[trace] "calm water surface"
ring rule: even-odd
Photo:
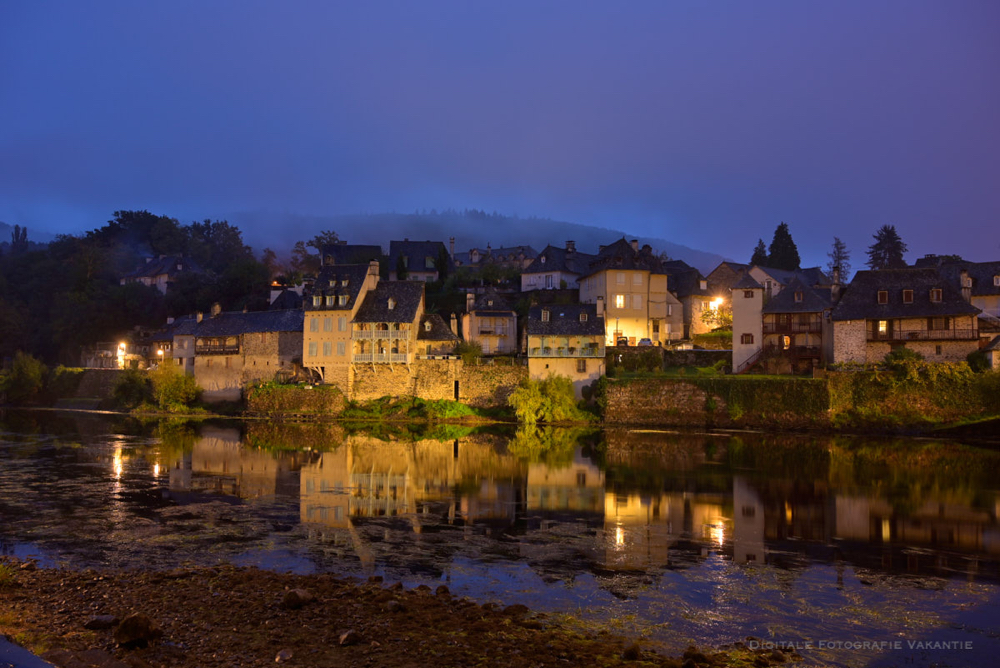
[[[43,412],[0,412],[0,552],[70,567],[170,568],[180,564],[231,563],[306,573],[328,572],[361,577],[374,574],[409,585],[446,583],[455,594],[571,615],[590,625],[649,639],[649,643],[675,653],[690,644],[718,646],[751,637],[800,647],[808,665],[863,666],[994,666],[1000,653],[1000,454],[950,443],[908,440],[644,432],[484,434],[452,429],[429,435],[347,433],[338,426],[288,425],[254,422],[191,426]]]

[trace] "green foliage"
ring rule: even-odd
[[[990,362],[986,352],[982,350],[976,350],[969,354],[966,359],[971,369],[975,372],[979,373],[991,370]]]
[[[521,423],[513,437],[506,445],[508,453],[520,459],[533,463],[541,463],[554,468],[563,468],[572,463],[575,452],[583,440],[593,436],[594,429],[576,427],[572,428],[547,426]]]
[[[608,348],[605,360],[607,376],[615,377],[624,372],[655,372],[661,370],[663,365],[663,357],[662,348],[656,347],[638,347],[621,350]]]
[[[593,420],[590,415],[577,407],[572,380],[564,376],[554,375],[540,381],[525,379],[511,395],[508,400],[509,405],[514,409],[518,422],[527,424],[573,422],[587,422]]]
[[[893,225],[883,225],[873,236],[875,242],[868,249],[868,266],[873,270],[903,268],[907,266],[904,256],[908,249],[906,245],[902,240]]]
[[[469,365],[477,363],[482,356],[482,347],[480,343],[473,341],[463,341],[459,342],[455,349],[455,354],[461,356],[463,363]]]
[[[16,575],[17,571],[13,565],[6,563],[0,563],[0,589],[13,586],[16,582]]]
[[[133,409],[153,400],[153,388],[147,372],[129,368],[119,375],[112,391],[112,397],[116,406],[125,409]]]
[[[732,331],[730,326],[729,330],[722,330],[693,335],[692,338],[692,345],[696,347],[708,350],[730,350],[732,347]]]
[[[777,227],[768,250],[767,266],[791,271],[799,269],[800,263],[800,257],[795,244],[792,238],[787,223],[781,222]]]
[[[49,373],[46,383],[46,394],[53,400],[68,398],[73,396],[76,392],[85,371],[83,368],[71,368],[60,365]]]
[[[5,394],[8,402],[14,404],[22,404],[33,403],[39,399],[44,386],[47,370],[45,365],[31,355],[23,352],[17,352],[14,357],[10,372],[0,378],[0,392]]]
[[[152,383],[153,399],[158,407],[169,412],[185,412],[199,397],[200,391],[194,378],[185,374],[174,365],[162,364],[148,374]]]
[[[784,415],[810,418],[824,416],[830,407],[830,397],[826,383],[822,380],[806,379],[790,377],[732,376],[690,376],[688,381],[715,397],[722,399],[732,419],[751,414],[762,417]]]
[[[700,316],[703,323],[712,328],[718,331],[732,331],[732,311],[730,306],[726,304],[720,304],[719,308],[713,309],[710,308],[703,311]]]

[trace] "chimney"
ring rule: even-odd
[[[470,313],[473,309],[475,301],[475,294],[471,292],[466,294],[466,311]]]
[[[835,265],[832,269],[832,283],[835,285],[839,285],[841,282],[841,268],[839,265]]]
[[[203,312],[199,311],[197,312],[196,313],[196,321],[197,323],[201,323],[203,319]]]
[[[638,252],[639,249],[638,244],[638,240],[633,239],[630,243],[632,248],[634,252]]]
[[[575,241],[573,240],[568,240],[567,239],[565,248],[568,253],[574,253],[575,251]]]
[[[596,303],[596,311],[597,317],[604,318],[604,300],[603,296],[598,296]]]
[[[837,265],[832,268],[832,282],[830,290],[831,292],[831,300],[834,305],[838,304],[841,294],[841,269],[839,265]]]
[[[971,295],[972,283],[966,268],[960,270],[960,281],[962,298],[967,302],[971,303]]]
[[[454,259],[455,241],[455,237],[451,236],[449,240],[449,256]]]
[[[458,322],[456,314],[453,312],[450,318],[450,327],[452,332],[455,336],[459,336],[458,327]]]
[[[218,302],[214,302],[211,308],[211,317],[217,317],[221,312],[221,304]]]
[[[166,320],[166,324],[169,325],[174,323],[174,318],[172,317],[168,317]]]

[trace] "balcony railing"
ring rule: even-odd
[[[768,334],[816,333],[820,332],[822,327],[822,322],[818,320],[806,322],[763,322],[763,333]]]
[[[409,330],[354,330],[351,335],[351,339],[360,340],[404,340],[409,338]]]
[[[195,345],[195,355],[214,355],[235,354],[239,354],[240,350],[240,346],[238,344],[234,345]]]
[[[902,341],[961,340],[976,340],[980,337],[978,329],[935,329],[901,330],[895,329],[883,332],[869,329],[867,337],[869,341]]]
[[[591,358],[595,357],[599,358],[605,356],[599,347],[567,348],[540,348],[536,347],[529,349],[529,357],[555,357],[578,358],[582,357]]]
[[[408,354],[402,353],[387,353],[383,354],[375,353],[357,353],[352,355],[352,361],[355,363],[406,363],[410,360]]]
[[[480,335],[508,336],[509,332],[507,328],[501,328],[481,327],[478,331],[479,336]]]

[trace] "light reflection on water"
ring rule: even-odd
[[[373,573],[411,585],[447,583],[454,593],[570,615],[680,651],[690,642],[716,646],[753,636],[783,642],[969,640],[973,650],[904,652],[807,650],[807,661],[835,665],[987,665],[1000,649],[1000,532],[996,481],[1000,455],[949,444],[785,436],[669,434],[610,432],[576,441],[561,433],[551,437],[552,451],[535,451],[522,439],[510,447],[502,436],[456,433],[444,438],[381,440],[330,426],[238,424],[195,428],[168,424],[143,427],[88,418],[36,421],[16,413],[0,419],[0,552],[70,566],[169,568],[181,563],[231,563],[306,573],[330,571],[362,577]]]

